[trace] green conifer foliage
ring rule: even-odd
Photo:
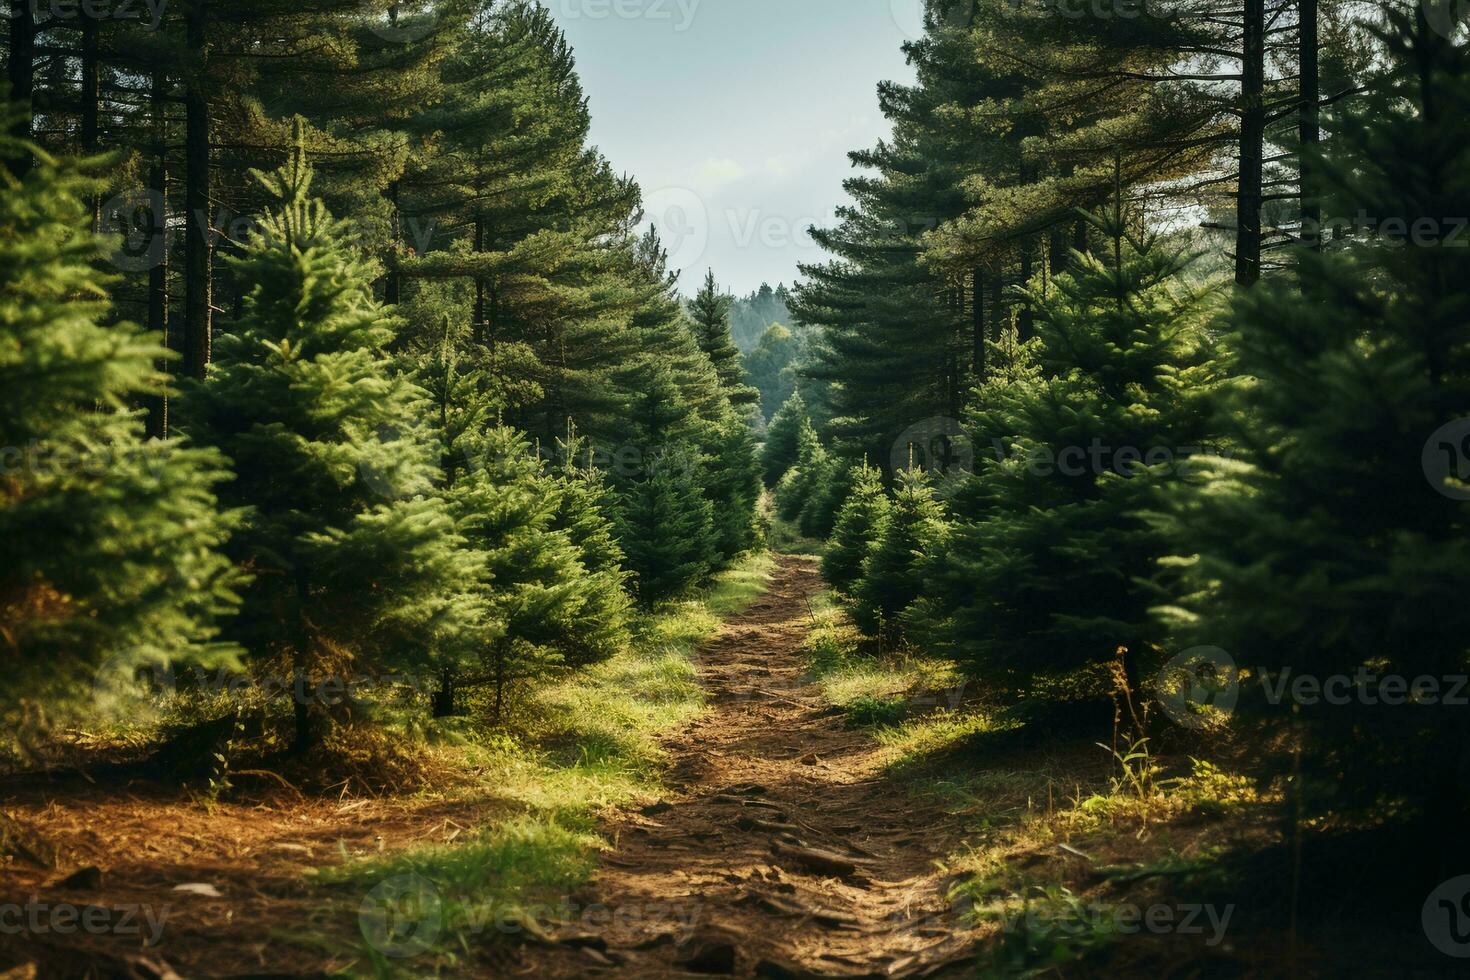
[[[767,429],[761,460],[766,486],[775,487],[790,468],[797,463],[799,451],[799,437],[804,428],[810,429],[811,424],[800,392],[795,392],[772,419]]]
[[[708,356],[718,375],[721,385],[732,405],[742,408],[754,405],[760,401],[760,392],[748,385],[739,350],[731,339],[730,315],[733,301],[730,296],[719,292],[712,269],[707,274],[704,284],[690,304],[690,310],[695,323],[695,335],[700,347]]]
[[[798,529],[803,536],[824,540],[832,534],[839,509],[851,490],[855,472],[851,463],[830,452],[826,461],[813,480],[813,485],[797,519]]]
[[[819,488],[833,462],[830,454],[809,422],[804,422],[797,432],[797,451],[795,464],[785,473],[776,489],[776,506],[778,515],[785,521],[797,521],[805,507]]]
[[[715,547],[722,559],[728,560],[755,547],[757,540],[756,517],[763,486],[754,435],[749,426],[732,411],[717,427],[713,445],[707,456],[706,475],[706,494],[714,505]]]
[[[827,551],[823,555],[822,572],[828,583],[841,594],[849,594],[861,575],[863,562],[888,514],[890,501],[882,482],[880,470],[866,463],[854,471],[851,490],[839,509]]]
[[[229,551],[255,578],[231,631],[264,671],[289,672],[306,689],[325,679],[403,671],[421,675],[438,669],[481,613],[468,589],[477,571],[435,486],[440,452],[420,422],[427,408],[422,390],[394,372],[384,350],[394,338],[395,320],[372,298],[373,264],[341,244],[341,227],[309,192],[313,176],[299,140],[289,162],[273,175],[256,174],[277,205],[230,266],[247,291],[243,318],[218,342],[218,361],[185,406],[190,430],[202,442],[220,448],[235,462],[235,478],[220,489],[223,501],[249,509]],[[296,749],[307,749],[323,735],[328,705],[296,694]]]
[[[1147,613],[1151,596],[1138,580],[1149,577],[1170,543],[1141,516],[1160,487],[1182,479],[1190,456],[1199,454],[1210,433],[1204,396],[1217,381],[1221,370],[1205,328],[1212,310],[1209,290],[1191,287],[1183,280],[1190,261],[1154,238],[1132,235],[1127,216],[1116,211],[1090,220],[1114,245],[1105,256],[1076,256],[1076,273],[1061,277],[1047,296],[1034,295],[1041,343],[1008,353],[1023,360],[977,392],[967,428],[977,452],[975,473],[954,487],[949,497],[957,523],[949,548],[929,561],[925,627],[940,627],[956,654],[998,683],[1024,687],[1032,676],[1084,670],[1111,662],[1120,647],[1127,648],[1133,680],[1138,683],[1137,661],[1155,659],[1164,638]],[[1024,360],[1034,348],[1040,361],[1036,370],[1026,370]]]
[[[614,570],[588,571],[584,551],[565,522],[571,504],[564,499],[565,482],[547,473],[523,436],[506,426],[492,428],[474,440],[474,467],[450,494],[461,533],[483,561],[483,578],[488,584],[486,596],[495,619],[505,627],[486,654],[485,665],[496,692],[495,709],[498,717],[510,686],[540,677],[556,665],[583,666],[612,656],[627,640],[628,603],[620,574]],[[591,538],[601,534],[585,516],[581,528]]]
[[[896,641],[904,635],[905,630],[901,615],[923,592],[922,562],[924,557],[944,548],[949,531],[944,505],[937,500],[929,477],[920,469],[901,471],[892,505],[879,516],[872,544],[862,563],[861,577],[851,590],[853,621],[867,634],[885,641]]]
[[[650,473],[627,487],[622,496],[619,514],[619,537],[628,557],[628,568],[636,575],[639,600],[646,606],[671,596],[707,577],[716,565],[714,507],[703,495],[697,477],[698,463],[686,453],[668,452],[651,461]]]
[[[215,451],[145,440],[143,419],[132,406],[165,383],[153,365],[166,356],[158,337],[127,323],[99,324],[108,313],[107,279],[96,270],[104,251],[90,233],[86,199],[99,186],[76,168],[0,135],[0,158],[32,154],[33,164],[22,181],[0,168],[0,457],[0,665],[5,673],[0,714],[6,737],[21,735],[21,709],[36,723],[42,706],[53,721],[87,705],[99,667],[111,678],[128,679],[137,668],[162,668],[170,662],[228,663],[234,656],[216,640],[216,618],[234,608],[240,579],[220,550],[235,516],[216,509],[215,487],[228,476],[223,458]]]
[[[1470,513],[1466,489],[1470,397],[1470,253],[1463,236],[1464,215],[1470,214],[1470,51],[1429,28],[1419,12],[1392,15],[1385,40],[1395,72],[1380,80],[1362,107],[1349,114],[1338,137],[1343,150],[1321,166],[1330,215],[1374,215],[1384,225],[1348,237],[1321,255],[1301,255],[1299,291],[1275,284],[1241,300],[1234,313],[1235,368],[1251,380],[1226,391],[1219,408],[1242,452],[1240,458],[1213,460],[1200,486],[1179,491],[1165,525],[1183,573],[1165,615],[1179,630],[1178,646],[1220,646],[1252,677],[1241,679],[1238,713],[1293,732],[1304,743],[1302,803],[1309,814],[1333,808],[1427,817],[1426,838],[1434,847],[1457,847],[1467,816],[1467,710],[1444,703],[1444,678],[1467,673],[1470,626]],[[1293,698],[1290,683],[1301,676],[1350,678],[1348,698]],[[1435,678],[1440,697],[1404,704],[1380,678]],[[1284,696],[1270,698],[1261,677],[1283,686]]]

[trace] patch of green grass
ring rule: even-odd
[[[318,872],[317,881],[337,889],[356,889],[338,911],[357,917],[363,929],[355,966],[378,976],[424,976],[452,970],[475,946],[498,936],[535,928],[553,903],[583,883],[595,867],[595,853],[604,843],[594,832],[594,813],[601,807],[656,796],[664,760],[658,736],[700,714],[705,699],[690,655],[720,627],[722,620],[743,610],[765,590],[775,563],[771,555],[758,553],[717,576],[704,595],[666,603],[640,618],[631,647],[609,660],[580,671],[534,693],[528,722],[516,731],[474,731],[442,750],[461,771],[475,773],[467,792],[494,792],[500,819],[466,841],[419,848],[344,863]],[[387,898],[383,914],[361,912],[373,902]],[[412,936],[435,938],[419,951]],[[385,955],[383,949],[401,953],[405,943],[414,956]]]
[[[1065,965],[1075,964],[1120,938],[1113,915],[1106,906],[1087,901],[1058,885],[1028,887],[999,901],[976,905],[974,910],[977,920],[996,922],[999,927],[999,940],[991,948],[980,973],[987,977],[1034,977],[1053,973]]]
[[[809,674],[820,683],[825,700],[843,709],[851,725],[880,727],[895,725],[927,708],[942,708],[964,688],[962,679],[953,662],[925,657],[910,649],[878,655],[873,645],[856,629],[831,593],[821,593],[812,603],[814,622],[805,646]]]
[[[879,698],[868,695],[861,695],[848,703],[845,708],[848,724],[857,727],[885,727],[897,725],[907,717],[909,710],[908,702],[901,698]]]
[[[585,827],[570,827],[555,819],[522,817],[493,826],[476,839],[463,844],[419,847],[380,858],[352,861],[320,873],[319,880],[329,886],[360,890],[365,896],[356,909],[364,959],[377,976],[418,975],[431,962],[437,970],[454,966],[480,942],[539,930],[555,903],[590,876],[599,839]]]

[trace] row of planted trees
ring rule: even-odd
[[[862,440],[846,439],[840,418],[826,428],[837,437],[824,446],[797,399],[773,421],[766,477],[779,479],[778,508],[809,534],[831,536],[823,568],[863,631],[889,646],[906,642],[955,659],[1007,703],[1107,699],[1123,690],[1138,710],[1172,705],[1173,723],[1155,710],[1147,729],[1178,723],[1213,731],[1233,711],[1234,734],[1252,733],[1263,776],[1293,774],[1288,790],[1309,821],[1406,821],[1449,862],[1470,804],[1470,715],[1461,696],[1470,663],[1461,601],[1467,582],[1465,418],[1470,403],[1470,249],[1461,215],[1470,213],[1470,163],[1464,139],[1470,92],[1470,53],[1452,31],[1416,12],[1390,15],[1378,39],[1383,68],[1339,120],[1328,151],[1310,159],[1327,213],[1380,215],[1380,224],[1289,254],[1289,267],[1248,290],[1231,287],[1183,233],[1150,230],[1117,180],[1112,205],[1093,212],[1064,273],[1013,296],[1033,317],[1030,337],[1016,316],[987,347],[987,373],[965,395],[962,432],[917,449],[920,465],[887,474],[861,461]]]
[[[107,23],[98,52],[104,135],[83,140],[68,109],[67,55],[6,110],[0,174],[0,447],[0,660],[8,674],[0,712],[20,741],[95,706],[101,680],[185,663],[279,682],[294,691],[294,748],[308,749],[352,720],[353,699],[302,697],[301,690],[365,677],[407,680],[442,715],[464,708],[463,688],[490,691],[496,713],[505,694],[561,668],[599,662],[627,644],[636,609],[682,592],[758,542],[759,471],[749,416],[756,394],[741,383],[724,301],[713,286],[690,317],[653,229],[640,235],[639,189],[586,145],[587,113],[567,47],[544,8],[515,0],[384,9],[353,3],[252,7],[250,16],[281,18],[273,27],[208,4],[186,4],[234,24],[201,59],[236,78],[182,71],[186,98],[200,85],[212,136],[196,149],[194,119],[162,118],[162,143],[128,143],[150,110],[128,97],[135,72],[131,22]],[[202,172],[242,168],[224,199],[252,217],[223,231],[205,224],[212,262],[200,281],[191,253],[196,220],[170,187],[148,196],[148,154],[167,171],[199,149]],[[301,92],[326,59],[346,59],[317,90]],[[211,298],[202,329],[190,299],[202,281]],[[31,23],[32,37],[61,37],[71,24]],[[293,121],[275,111],[288,92],[307,112]],[[9,58],[27,55],[13,20]],[[119,246],[110,217],[137,234]]]

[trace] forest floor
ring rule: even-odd
[[[757,556],[721,576],[708,593],[651,613],[628,652],[538,692],[516,734],[471,727],[442,733],[424,748],[437,776],[416,792],[305,794],[276,779],[245,779],[218,799],[135,765],[87,765],[0,777],[0,980],[72,978],[432,976],[665,978],[704,975],[783,978],[1006,976],[1439,976],[1438,962],[1414,953],[1418,886],[1389,877],[1372,886],[1383,907],[1413,912],[1391,922],[1344,900],[1367,891],[1358,880],[1364,846],[1391,853],[1385,837],[1343,834],[1308,843],[1306,866],[1286,849],[1280,801],[1229,768],[1194,760],[1201,743],[1105,747],[1113,709],[1107,704],[1019,718],[995,709],[949,665],[910,651],[870,650],[831,599],[810,556]]]
[[[626,977],[676,977],[704,971],[768,977],[861,976],[938,976],[973,963],[969,930],[951,911],[940,861],[957,844],[963,829],[933,802],[922,803],[885,772],[886,752],[870,734],[845,726],[842,711],[823,701],[807,670],[804,645],[813,624],[812,601],[824,586],[810,558],[782,557],[767,594],[724,628],[701,652],[700,672],[709,698],[708,711],[669,741],[668,798],[624,815],[608,829],[617,842],[587,890],[591,902],[606,910],[609,922],[583,949],[564,942],[531,954],[523,975],[577,978],[598,964]]]
[[[948,911],[945,875],[937,863],[957,842],[963,828],[933,803],[923,806],[883,773],[883,749],[870,733],[850,727],[809,676],[804,652],[822,583],[811,558],[757,559],[727,594],[700,606],[695,630],[676,615],[673,629],[704,638],[579,681],[561,695],[591,720],[559,752],[565,763],[458,748],[456,786],[426,794],[323,797],[267,782],[217,801],[132,765],[91,765],[14,775],[0,781],[0,914],[0,948],[0,977],[309,977],[334,975],[679,976],[712,971],[747,976],[934,976],[971,961],[967,928]],[[635,771],[651,750],[628,746],[639,739],[661,742],[652,779]],[[420,870],[442,884],[422,908]],[[385,888],[388,921],[371,915]]]

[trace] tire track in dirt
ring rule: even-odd
[[[599,908],[599,918],[588,933],[564,933],[552,945],[527,947],[517,975],[543,977],[607,976],[649,978],[715,973],[748,977],[903,977],[960,975],[969,971],[972,936],[947,907],[944,876],[936,865],[960,837],[953,820],[884,777],[882,752],[869,734],[844,729],[841,714],[823,705],[816,687],[805,678],[802,644],[811,625],[809,598],[823,587],[814,561],[781,555],[768,591],[700,650],[698,667],[709,698],[705,714],[665,743],[671,759],[668,799],[639,811],[623,811],[604,828],[616,842],[589,888],[575,898],[580,909]]]

